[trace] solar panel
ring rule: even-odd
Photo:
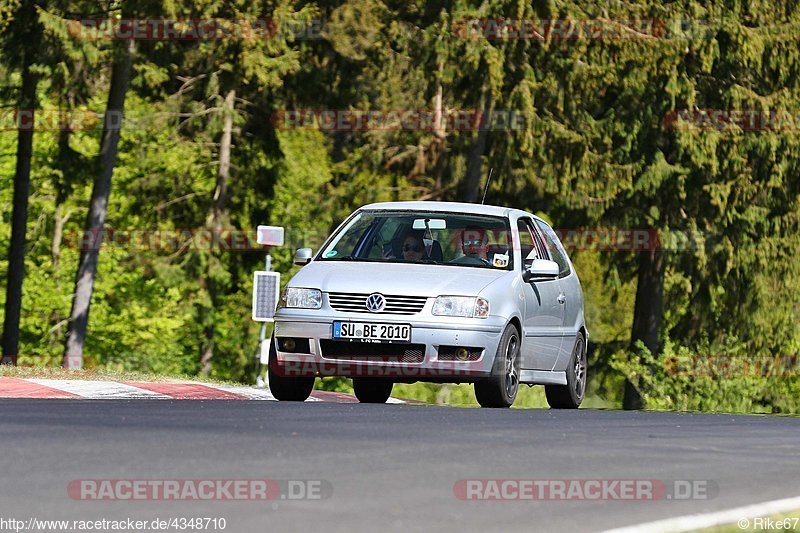
[[[275,272],[258,271],[254,273],[254,281],[252,311],[252,317],[254,321],[267,322],[273,321],[279,297],[280,278],[280,274]]]

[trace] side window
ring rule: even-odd
[[[358,213],[346,227],[336,236],[334,241],[326,248],[322,258],[336,257],[355,254],[358,246],[362,243],[363,239],[374,222],[374,216],[368,214]]]
[[[531,251],[536,250],[535,258],[540,259],[548,259],[547,250],[538,232],[534,228],[531,219],[518,219],[518,229],[520,240],[521,252],[523,262],[527,258]]]
[[[550,226],[538,219],[536,222],[543,236],[545,242],[552,258],[559,266],[559,277],[564,277],[569,275],[570,273],[569,261],[567,260],[566,253],[558,240],[557,236]]]
[[[519,219],[517,223],[517,228],[519,236],[521,253],[521,257],[524,262],[530,253],[534,248],[534,242],[530,231],[528,225],[524,219]]]

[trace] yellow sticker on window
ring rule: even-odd
[[[504,268],[508,266],[509,262],[509,254],[501,254],[495,253],[493,257],[492,263],[494,267],[500,268]]]

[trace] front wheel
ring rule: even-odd
[[[558,409],[577,409],[580,405],[584,397],[587,383],[587,363],[586,344],[583,336],[580,332],[577,337],[571,357],[566,370],[567,385],[546,385],[545,390],[547,401],[551,408]]]
[[[269,390],[276,399],[280,401],[288,401],[303,402],[309,397],[313,389],[315,378],[314,376],[286,376],[284,371],[279,365],[274,339],[270,343],[270,348],[268,364],[268,370]]]
[[[494,408],[506,408],[512,405],[517,395],[519,384],[519,352],[520,348],[519,333],[516,327],[509,323],[502,336],[495,357],[492,373],[488,379],[475,382],[474,386],[476,398],[481,407]]]
[[[359,402],[364,403],[385,403],[390,396],[393,388],[393,384],[392,380],[371,378],[354,378],[353,383],[354,393]]]

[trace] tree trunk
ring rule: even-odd
[[[480,197],[480,182],[482,174],[482,159],[485,150],[488,133],[487,122],[493,110],[493,102],[491,96],[486,94],[485,90],[481,98],[482,104],[482,116],[480,122],[480,128],[472,143],[468,157],[467,168],[462,198],[464,202],[475,203]]]
[[[100,239],[106,218],[112,178],[117,155],[121,124],[119,120],[123,113],[126,94],[129,82],[133,51],[133,41],[119,42],[119,54],[115,57],[113,65],[99,160],[99,171],[94,182],[90,206],[85,225],[85,232],[89,235],[99,235],[95,241],[97,245],[81,252],[65,350],[62,363],[65,368],[81,368],[83,363],[83,353],[94,281],[97,269]]]
[[[233,115],[235,107],[236,91],[231,89],[225,97],[223,113],[223,129],[220,144],[219,162],[214,199],[212,217],[212,228],[218,231],[222,228],[224,214],[226,210],[227,192],[227,187],[230,174],[230,163],[232,139],[233,119]]]
[[[51,253],[53,264],[53,273],[56,278],[56,282],[58,283],[58,272],[61,250],[61,246],[63,238],[63,230],[71,215],[72,211],[68,210],[65,212],[63,204],[58,204],[56,208],[54,219],[53,241],[51,247]]]
[[[663,295],[665,266],[664,253],[653,250],[640,252],[639,259],[638,277],[633,322],[631,334],[631,350],[635,349],[636,342],[641,340],[653,355],[657,356],[660,350],[658,335],[663,311]],[[623,409],[641,409],[643,405],[642,397],[630,381],[626,380],[623,401]]]
[[[8,257],[8,264],[2,350],[2,363],[16,365],[19,348],[19,327],[21,311],[22,288],[24,276],[24,264],[26,241],[26,233],[33,137],[33,126],[29,129],[19,128],[14,181],[12,226]],[[19,104],[20,110],[33,111],[36,105],[37,76],[30,71],[30,57],[26,53],[22,76],[22,88]]]
[[[230,165],[233,123],[233,116],[235,107],[236,91],[231,89],[225,96],[223,115],[223,129],[220,142],[219,163],[213,202],[208,224],[212,232],[216,233],[220,232],[227,218],[226,207],[228,182],[230,177]],[[205,341],[201,351],[201,373],[206,374],[210,373],[214,350],[214,331],[213,315],[217,305],[217,287],[213,278],[208,272],[209,268],[207,268],[206,287],[209,293],[212,308],[211,312],[212,320],[204,329]],[[214,259],[210,256],[209,263]]]
[[[436,92],[434,100],[434,135],[439,139],[444,140],[446,137],[446,133],[443,120],[443,87],[441,81],[442,75],[444,68],[444,63],[440,61],[437,67],[436,88]]]
[[[444,67],[444,62],[440,61],[437,66],[436,89],[436,93],[434,101],[435,125],[434,132],[435,140],[430,143],[429,150],[436,150],[434,170],[434,175],[435,179],[434,184],[433,199],[441,201],[442,197],[442,175],[444,170],[446,155],[446,131],[443,120],[443,96],[442,75]]]

